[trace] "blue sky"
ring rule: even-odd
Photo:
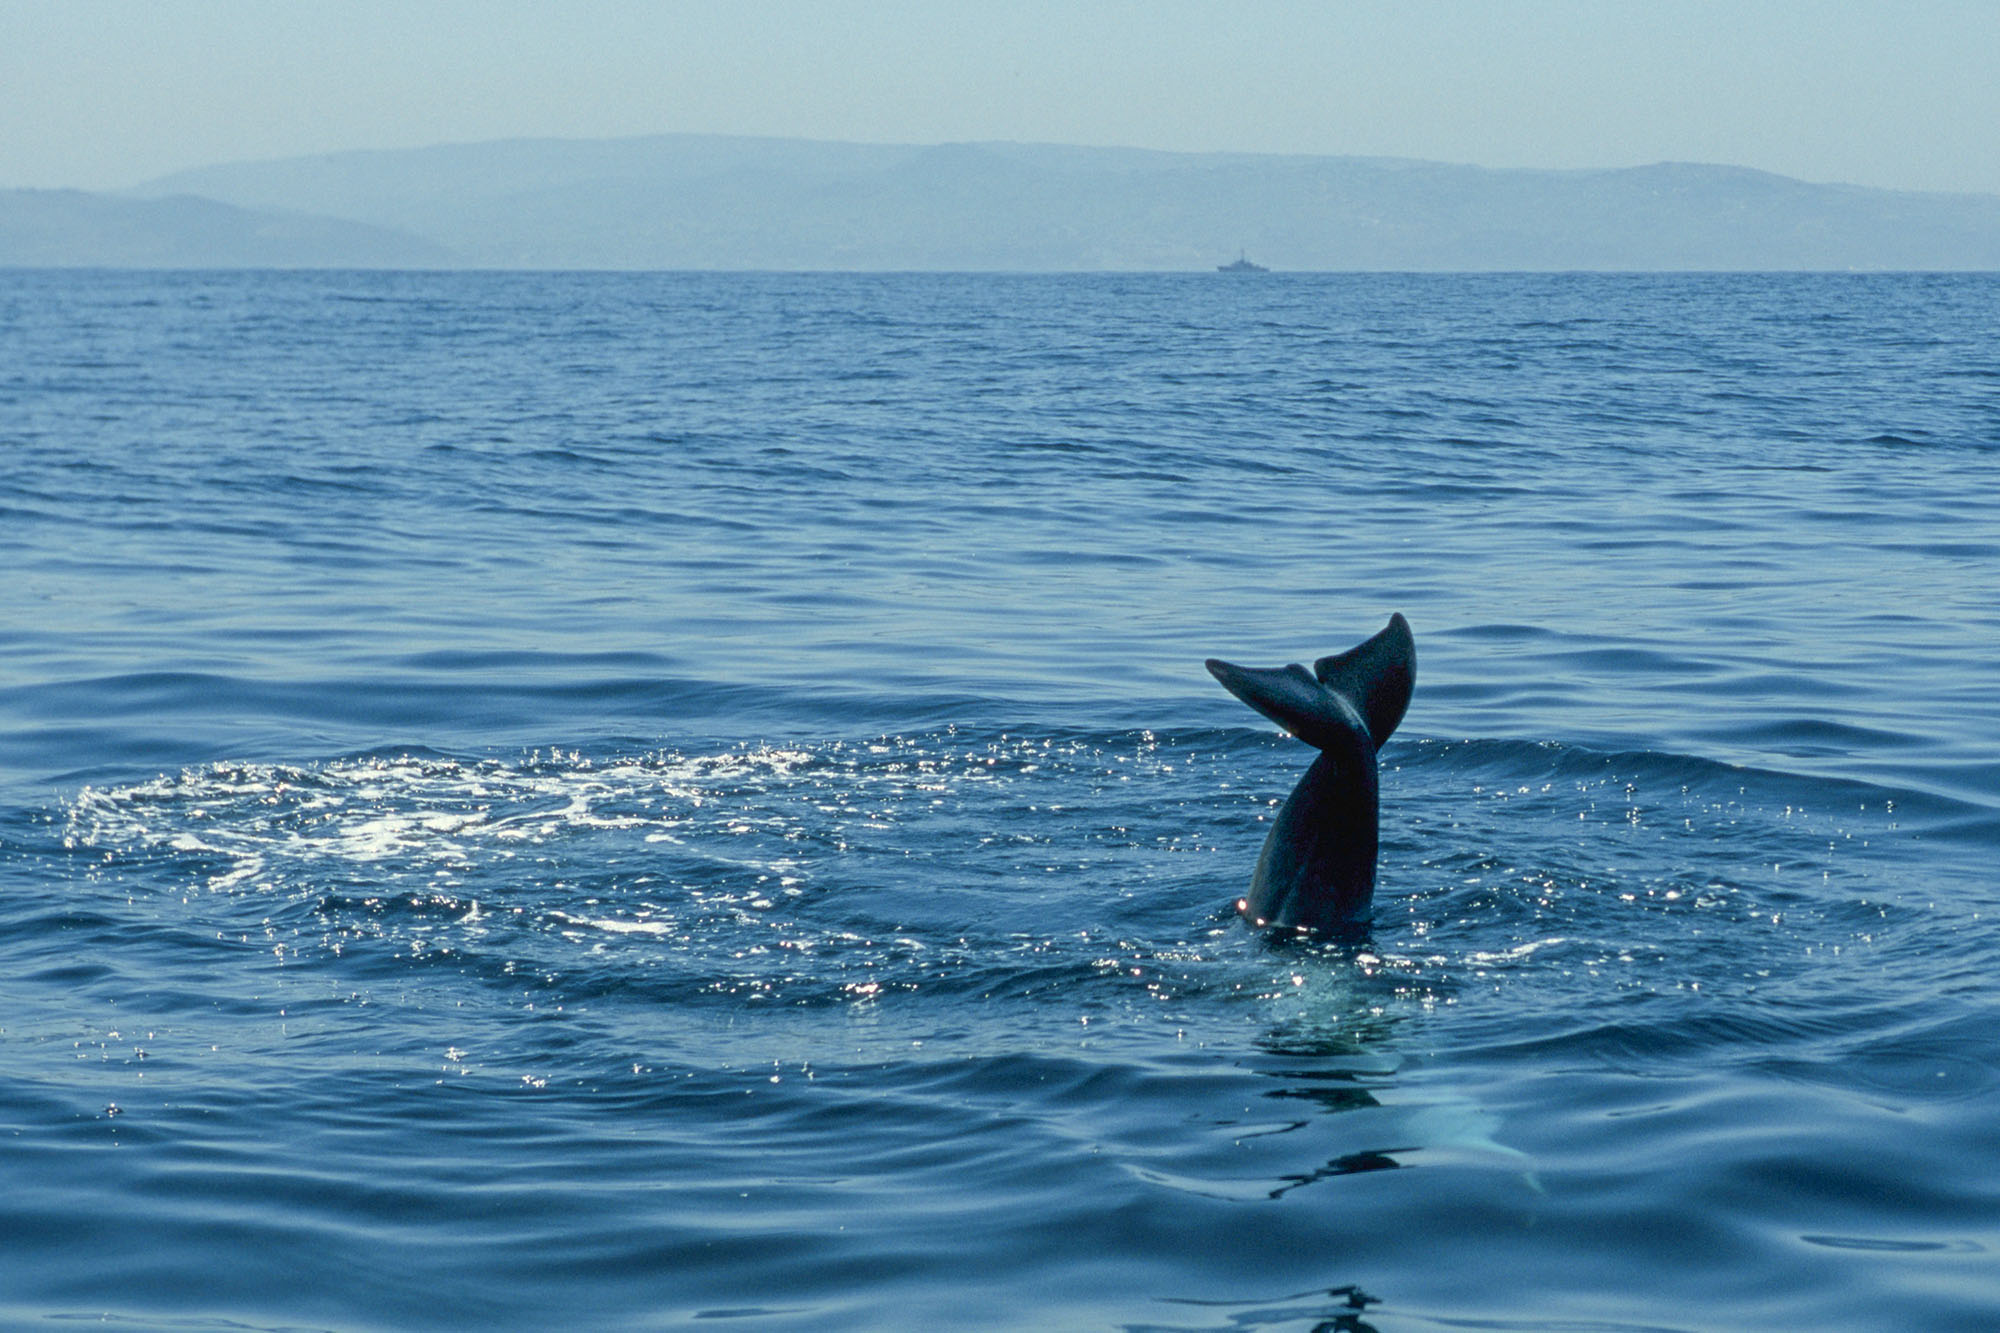
[[[1397,155],[1498,166],[1618,166],[1665,160],[1728,162],[1821,181],[2000,193],[2000,0],[1631,0],[1400,0],[1396,3],[1153,0],[818,3],[376,0],[0,0],[0,186],[111,188],[204,162],[522,136],[596,137],[692,131],[910,142],[1003,139],[1170,148]]]

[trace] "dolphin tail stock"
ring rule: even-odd
[[[1278,668],[1248,668],[1209,658],[1206,669],[1231,693],[1302,740],[1322,750],[1352,749],[1356,732],[1364,729],[1375,749],[1385,742],[1402,718],[1411,697],[1415,673],[1415,643],[1406,619],[1397,612],[1383,630],[1347,652],[1319,659],[1311,672],[1296,664]]]
[[[1410,700],[1415,674],[1414,640],[1406,620],[1397,613],[1383,630],[1347,652],[1320,659],[1312,672],[1297,665],[1254,670],[1211,659],[1206,668],[1236,697],[1321,751],[1273,819],[1246,896],[1237,909],[1256,926],[1274,925],[1341,936],[1365,933],[1378,853],[1378,749],[1398,725]]]

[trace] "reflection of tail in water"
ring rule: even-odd
[[[1500,1142],[1494,1135],[1500,1126],[1500,1116],[1468,1099],[1455,1099],[1434,1103],[1384,1103],[1366,1094],[1326,1105],[1332,1110],[1369,1109],[1389,1120],[1395,1145],[1342,1154],[1315,1170],[1278,1177],[1283,1183],[1267,1192],[1273,1200],[1300,1188],[1339,1176],[1414,1166],[1452,1164],[1488,1166],[1506,1165],[1518,1169],[1525,1184],[1538,1195],[1547,1195],[1527,1153]],[[1288,1132],[1306,1127],[1303,1121],[1273,1132]],[[1288,1089],[1277,1096],[1317,1095]]]
[[[1268,1198],[1277,1199],[1294,1190],[1332,1177],[1374,1171],[1401,1168],[1404,1164],[1385,1153],[1375,1152],[1358,1152],[1332,1159],[1325,1166],[1310,1172],[1283,1176],[1285,1183],[1268,1191]]]
[[[1405,1123],[1411,1128],[1414,1147],[1387,1152],[1418,1152],[1441,1155],[1446,1159],[1495,1166],[1505,1163],[1519,1170],[1525,1183],[1537,1194],[1546,1195],[1528,1153],[1498,1141],[1495,1135],[1502,1125],[1500,1115],[1467,1098],[1454,1098],[1432,1103],[1410,1105]]]
[[[1382,1303],[1381,1298],[1370,1295],[1354,1284],[1258,1299],[1252,1301],[1165,1297],[1159,1299],[1170,1304],[1235,1310],[1241,1312],[1230,1319],[1230,1327],[1266,1326],[1281,1320],[1288,1324],[1310,1322],[1316,1333],[1376,1333],[1376,1326],[1362,1319],[1368,1306]]]
[[[1284,1103],[1306,1102],[1354,1127],[1370,1125],[1362,1144],[1312,1170],[1281,1175],[1268,1196],[1273,1198],[1332,1177],[1421,1165],[1503,1166],[1519,1171],[1525,1184],[1537,1194],[1546,1194],[1527,1153],[1498,1139],[1502,1116],[1469,1097],[1448,1095],[1430,1101],[1416,1100],[1411,1090],[1397,1089],[1387,1068],[1369,1068],[1381,1058],[1370,1059],[1358,1044],[1323,1042],[1320,1054],[1345,1056],[1341,1065],[1264,1071],[1284,1080],[1285,1086],[1267,1091],[1266,1096]],[[1264,1131],[1267,1135],[1288,1134],[1308,1128],[1311,1119],[1292,1120]]]
[[[1389,1043],[1391,1023],[1387,1014],[1356,1015],[1355,1005],[1373,1002],[1366,991],[1353,992],[1353,974],[1346,974],[1346,986],[1335,984],[1342,974],[1329,971],[1321,987],[1300,986],[1291,995],[1306,995],[1308,1011],[1319,1023],[1273,1031],[1259,1041],[1260,1049],[1283,1062],[1257,1070],[1282,1082],[1263,1095],[1283,1105],[1310,1104],[1304,1118],[1288,1119],[1241,1138],[1273,1138],[1309,1130],[1315,1123],[1338,1126],[1350,1149],[1316,1167],[1275,1176],[1271,1199],[1334,1177],[1423,1165],[1455,1165],[1510,1168],[1537,1195],[1547,1195],[1529,1154],[1498,1139],[1503,1117],[1470,1097],[1449,1093],[1424,1101],[1421,1087],[1398,1086],[1395,1059],[1380,1053]]]

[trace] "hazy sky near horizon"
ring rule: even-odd
[[[0,0],[0,186],[114,188],[210,162],[517,137],[593,137],[706,132],[920,143],[1004,139],[1162,148],[1407,156],[1492,166],[1613,167],[1668,160],[1733,163],[1823,182],[2000,193],[2000,10],[1997,0],[1398,0],[1394,3],[1163,0],[778,2],[722,6],[678,0],[403,0],[294,4],[260,0]]]

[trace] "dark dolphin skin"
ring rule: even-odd
[[[1321,752],[1281,808],[1261,851],[1248,896],[1236,905],[1250,923],[1351,937],[1366,929],[1372,899],[1378,846],[1378,751],[1404,716],[1415,680],[1415,646],[1407,620],[1398,612],[1381,632],[1344,653],[1319,659],[1310,672],[1298,664],[1269,669],[1244,668],[1210,658],[1206,668],[1235,696]]]

